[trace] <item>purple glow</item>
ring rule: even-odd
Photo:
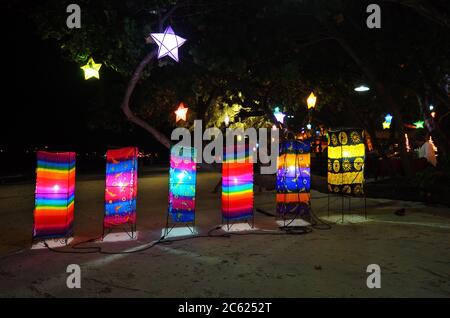
[[[179,61],[178,56],[178,48],[185,43],[186,39],[180,37],[175,34],[172,28],[169,25],[163,33],[151,33],[151,36],[156,43],[159,47],[158,52],[158,59],[163,58],[161,57],[169,56],[173,59],[178,62]]]

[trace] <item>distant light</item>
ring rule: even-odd
[[[391,124],[391,123],[385,121],[385,122],[382,123],[383,129],[389,129]]]
[[[434,119],[436,115],[436,113],[434,110],[432,113],[431,111],[431,115]]]
[[[228,126],[230,121],[230,117],[227,115],[226,114],[224,121],[225,125]]]
[[[361,85],[353,89],[357,92],[365,92],[370,90],[370,88],[364,85]]]
[[[392,122],[393,116],[389,114],[388,113],[385,117],[385,121],[390,124]]]
[[[317,98],[312,91],[311,93],[307,99],[307,103],[308,109],[314,108],[317,100]]]
[[[186,39],[180,37],[176,35],[172,28],[168,26],[163,33],[152,33],[150,34],[153,39],[159,47],[158,52],[158,59],[168,56],[174,60],[178,62],[179,61],[178,54],[178,48],[185,43]]]
[[[276,107],[274,111],[274,115],[277,121],[281,123],[285,122],[284,121],[284,118],[286,115],[280,111],[279,107]]]
[[[277,128],[275,124],[272,126],[272,130],[277,130]]]
[[[432,105],[430,105],[429,108],[430,111],[434,110],[434,106]]]
[[[99,73],[99,71],[102,65],[101,63],[95,63],[92,57],[90,57],[86,65],[85,65],[80,68],[84,71],[85,79],[86,80],[87,80],[93,77],[98,79],[100,78]]]
[[[424,128],[424,121],[420,121],[420,120],[418,121],[414,123],[413,123],[416,129],[420,128]]]
[[[176,122],[178,122],[180,120],[186,121],[186,117],[188,109],[188,107],[185,107],[184,103],[182,101],[179,105],[178,109],[174,112],[176,115]]]
[[[308,130],[309,128],[309,131],[312,127],[312,125],[311,124],[307,124],[306,126]]]

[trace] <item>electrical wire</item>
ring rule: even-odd
[[[206,235],[199,235],[168,239],[163,236],[157,240],[149,243],[149,245],[139,249],[126,251],[112,252],[103,250],[102,247],[97,246],[81,247],[78,245],[94,242],[99,238],[94,238],[80,242],[70,247],[76,250],[86,250],[84,251],[76,251],[55,249],[49,246],[47,242],[44,242],[44,245],[49,251],[64,254],[102,254],[109,255],[132,254],[146,251],[154,247],[159,244],[172,244],[176,242],[184,241],[202,238],[230,238],[234,236],[261,235],[301,235],[310,233],[313,229],[306,227],[280,227],[278,231],[270,230],[263,230],[240,232],[229,232],[213,235],[212,233],[222,228],[222,226],[218,226],[209,230]]]

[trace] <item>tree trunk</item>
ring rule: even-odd
[[[134,72],[128,84],[124,98],[122,103],[121,108],[125,115],[128,120],[136,124],[141,127],[147,131],[159,142],[166,147],[170,148],[171,144],[170,140],[162,133],[145,121],[133,113],[130,108],[130,100],[138,81],[140,79],[144,69],[155,57],[157,54],[157,50],[153,50],[152,52],[148,53],[146,57],[142,60]]]

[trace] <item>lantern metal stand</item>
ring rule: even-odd
[[[186,222],[182,223],[176,222],[170,222],[169,210],[166,215],[166,223],[164,231],[164,237],[166,238],[174,228],[181,227],[184,225],[184,226],[188,228],[191,233],[192,234],[196,234],[195,227],[195,213],[194,216],[194,220],[191,222]]]
[[[338,194],[334,194],[329,192],[328,190],[327,199],[327,216],[330,217],[330,196],[334,196],[341,197],[341,221],[343,224],[344,220],[345,212],[346,210],[344,209],[345,203],[344,205],[345,198],[349,198],[348,211],[347,209],[348,214],[352,214],[351,203],[352,198],[354,198],[357,196],[346,195],[342,193]],[[366,195],[364,190],[362,196],[360,196],[364,201],[364,216],[366,220],[367,218],[367,200]],[[363,182],[363,190],[365,185],[365,182]]]
[[[122,227],[123,232],[127,234],[130,238],[131,239],[136,239],[136,235],[135,237],[137,231],[136,228],[136,224],[129,223],[129,228],[127,229],[126,227]],[[103,241],[105,237],[109,234],[110,234],[116,229],[121,228],[118,226],[105,228],[104,224],[103,226],[102,235],[101,240]]]
[[[234,225],[244,223],[241,221],[245,221],[250,227],[252,230],[254,227],[254,209],[252,215],[250,218],[245,218],[237,220],[230,220],[229,218],[225,219],[222,215],[222,225],[225,226],[227,231],[230,231],[233,226]]]

